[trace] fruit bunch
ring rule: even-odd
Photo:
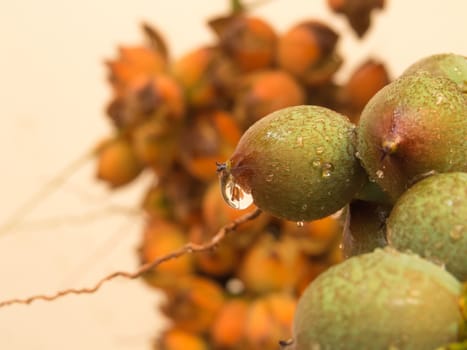
[[[151,25],[143,25],[146,44],[120,48],[117,58],[107,62],[113,94],[107,112],[115,133],[97,148],[97,177],[115,190],[135,180],[142,171],[152,173],[154,181],[140,203],[147,219],[138,253],[143,264],[178,249],[188,242],[199,244],[210,240],[220,227],[259,207],[264,213],[227,236],[215,249],[167,261],[145,275],[146,282],[166,295],[159,309],[170,321],[170,325],[155,341],[155,350],[197,349],[277,349],[280,338],[298,350],[330,347],[325,340],[331,338],[340,344],[349,341],[331,330],[346,332],[338,323],[364,319],[377,325],[378,316],[394,298],[409,303],[397,290],[375,299],[380,309],[353,299],[382,289],[381,274],[403,291],[418,293],[411,300],[420,305],[432,302],[431,308],[449,307],[440,322],[413,329],[433,330],[439,323],[441,336],[432,338],[434,346],[457,340],[454,335],[458,329],[453,320],[460,321],[460,310],[454,307],[460,293],[460,283],[430,263],[393,251],[376,251],[360,264],[366,268],[381,260],[384,273],[366,276],[358,262],[345,269],[356,257],[342,262],[346,257],[370,252],[389,243],[400,250],[410,249],[429,258],[436,258],[465,279],[465,226],[465,198],[466,132],[465,67],[462,56],[448,55],[414,65],[403,77],[391,83],[383,63],[369,58],[341,84],[334,77],[344,60],[338,48],[339,34],[318,19],[305,19],[280,34],[266,20],[253,16],[241,2],[233,0],[231,12],[207,22],[216,35],[216,40],[173,60],[164,39]],[[443,238],[441,246],[425,250],[425,239],[438,244],[440,238],[419,228],[418,221],[438,198],[420,200],[417,193],[402,204],[397,201],[414,183],[432,173],[460,172],[429,186],[453,188],[458,192],[444,196],[459,213],[433,208],[442,233],[448,226],[459,239]],[[328,1],[335,12],[344,13],[360,37],[365,31],[365,21],[372,9],[382,7],[382,1],[343,1]],[[407,312],[407,324],[414,325],[414,319],[425,309],[413,308]],[[340,284],[328,268],[338,263]],[[433,285],[440,286],[439,297],[428,298]],[[366,324],[358,324],[354,334],[359,340]],[[393,332],[393,319],[379,324]],[[428,186],[418,191],[432,196],[435,191]],[[411,207],[418,211],[408,215],[414,224],[405,221]],[[309,294],[323,310],[317,312]],[[430,98],[436,100],[431,106],[423,103]],[[375,348],[359,342],[358,348]],[[391,344],[404,349],[405,342]],[[320,283],[331,290],[320,291]],[[325,338],[315,341],[315,333]]]
[[[463,341],[449,346],[465,348],[467,341],[465,330],[465,298],[462,294],[462,282],[467,282],[467,127],[467,57],[453,54],[442,54],[428,57],[411,66],[404,74],[377,92],[364,107],[358,125],[354,125],[343,115],[324,107],[306,105],[289,107],[273,112],[255,123],[244,133],[231,157],[221,168],[222,177],[232,184],[223,187],[230,199],[237,196],[232,189],[250,198],[262,210],[284,219],[301,222],[321,218],[345,206],[346,223],[342,245],[346,260],[323,273],[306,288],[299,300],[294,318],[293,339],[283,345],[295,350],[320,348],[339,349],[434,349],[450,342]]]

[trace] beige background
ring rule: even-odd
[[[5,222],[15,209],[68,164],[85,152],[109,132],[110,128],[103,114],[103,107],[110,95],[105,79],[104,59],[113,57],[117,44],[134,44],[140,42],[139,21],[146,20],[157,26],[168,38],[174,56],[178,57],[186,51],[212,39],[202,19],[222,12],[227,1],[136,0],[124,1],[3,0],[0,5],[0,223]],[[119,269],[133,270],[137,264],[134,253],[138,243],[140,223],[138,219],[112,210],[105,216],[64,222],[48,223],[42,219],[81,215],[116,203],[129,207],[136,207],[142,186],[137,184],[113,196],[93,180],[93,164],[89,163],[72,176],[64,187],[45,201],[26,218],[26,222],[7,232],[0,232],[0,299],[28,296],[35,293],[49,293],[61,288],[89,286],[104,274]],[[159,296],[139,281],[117,280],[107,285],[98,293],[92,296],[68,297],[52,303],[37,302],[29,306],[16,306],[0,309],[0,349],[15,349],[149,349],[151,339],[165,322],[156,317],[155,308]],[[364,43],[359,43],[351,33],[340,42],[342,51],[350,55],[340,78],[351,67],[369,54],[389,61],[391,71],[396,75],[412,62],[422,56],[439,52],[455,52],[467,54],[466,23],[467,4],[466,0],[391,0],[384,14],[378,15],[376,24]],[[255,11],[272,21],[280,33],[299,20],[312,17],[332,18],[336,30],[347,30],[346,23],[328,13],[323,0],[274,0]]]

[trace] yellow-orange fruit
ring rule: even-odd
[[[217,178],[216,169],[216,163],[223,161],[233,152],[242,132],[233,117],[229,112],[218,110],[200,113],[191,116],[185,129],[181,137],[180,150],[180,158],[181,162],[189,173],[195,177],[203,181],[209,181]]]
[[[342,61],[340,57],[335,53],[335,49],[338,39],[338,35],[328,26],[318,21],[310,20],[296,25],[279,38],[278,53],[278,63],[280,67],[291,73],[296,77],[308,85],[319,85],[329,81],[340,66]]]
[[[232,16],[220,33],[219,44],[228,57],[232,59],[241,71],[245,72],[262,69],[272,66],[275,54],[277,42],[277,36],[272,26],[262,19],[256,17],[242,16]]]
[[[389,75],[383,63],[370,59],[359,66],[352,74],[344,86],[344,91],[347,102],[350,104],[352,108],[360,112],[375,93],[388,84],[390,81]]]
[[[191,275],[179,278],[177,285],[167,291],[167,301],[161,306],[161,311],[175,323],[178,328],[188,331],[203,333],[208,332],[213,322],[224,303],[224,297],[223,290],[216,282],[206,278]]]
[[[174,78],[166,74],[160,74],[154,77],[136,80],[129,84],[125,95],[117,96],[112,100],[107,109],[107,113],[118,128],[131,128],[143,121],[150,119],[155,119],[166,128],[173,128],[175,123],[179,124],[185,112],[185,105],[183,93],[181,87]]]
[[[293,290],[296,283],[305,272],[306,265],[306,259],[300,248],[298,242],[292,238],[287,236],[283,237],[279,240],[275,239],[272,235],[264,234],[248,251],[243,260],[239,270],[238,275],[245,285],[246,289],[256,293],[266,293],[276,291],[284,291]]]
[[[173,252],[183,247],[188,241],[181,228],[175,223],[160,219],[149,221],[144,230],[143,237],[140,249],[140,256],[143,263],[148,263],[162,256]],[[161,264],[155,269],[146,274],[146,279],[151,285],[162,288],[169,287],[177,283],[180,276],[187,275],[193,271],[193,257],[190,255],[185,255],[165,262]]]
[[[173,205],[171,201],[166,192],[162,187],[155,184],[150,187],[145,194],[143,199],[141,203],[141,206],[145,213],[150,217],[156,219],[170,220],[174,218],[173,211]]]
[[[115,138],[103,144],[97,151],[97,178],[105,182],[112,187],[119,187],[129,183],[137,177],[141,171],[142,167],[128,141],[124,138]]]
[[[275,111],[286,107],[304,104],[306,99],[303,87],[299,84],[295,78],[285,71],[281,70],[266,70],[248,75],[241,81],[235,101],[234,111],[236,116],[244,128],[248,127],[261,118]]]
[[[174,63],[172,67],[172,71],[175,77],[183,87],[188,105],[197,108],[217,106],[222,95],[227,94],[228,87],[234,77],[233,71],[227,62],[216,48],[210,47],[202,47],[187,54]]]
[[[302,223],[304,225],[297,225],[296,223],[289,221],[281,221],[282,231],[289,235],[298,241],[302,251],[308,255],[315,256],[324,254],[331,249],[331,246],[337,241],[342,230],[342,223],[340,222],[338,217],[332,215],[324,217],[324,218]]]
[[[132,137],[132,144],[136,155],[141,162],[155,170],[159,175],[167,172],[175,158],[177,147],[176,133],[172,130],[166,130],[155,120],[151,120],[135,128]]]
[[[224,277],[232,273],[238,265],[241,257],[240,252],[237,246],[231,242],[231,237],[226,237],[226,239],[214,249],[198,253],[194,255],[194,258],[197,269],[204,274],[214,277]],[[204,227],[200,225],[192,227],[189,233],[189,240],[194,243],[198,244],[202,244],[209,241],[219,228],[220,226],[214,230],[208,230]]]
[[[156,347],[157,350],[208,350],[209,348],[207,343],[205,339],[200,335],[175,328],[173,328],[164,332],[161,337],[157,340]]]
[[[297,300],[289,294],[283,294],[275,293],[256,300],[251,305],[249,309],[246,324],[246,340],[253,349],[272,350],[278,350],[278,345],[280,340],[286,340],[291,338],[291,331]]]
[[[249,308],[249,303],[243,299],[233,299],[225,303],[212,325],[210,332],[211,338],[214,346],[224,348],[238,348],[243,345],[242,349],[244,349],[245,335],[245,325]]]
[[[167,69],[167,63],[165,57],[160,53],[147,47],[141,46],[124,47],[119,47],[119,54],[118,59],[106,61],[106,64],[109,69],[109,79],[117,96],[125,94],[127,89],[128,85],[143,78],[155,76],[163,72]]]

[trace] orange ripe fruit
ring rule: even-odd
[[[264,20],[256,17],[244,16],[234,16],[229,19],[227,23],[220,32],[219,40],[219,44],[228,57],[232,59],[242,72],[247,72],[267,68],[272,66],[274,59],[277,43],[277,36],[273,28]]]
[[[184,132],[181,136],[180,149],[180,158],[181,162],[189,173],[200,180],[205,181],[209,181],[217,178],[216,163],[224,161],[228,158],[233,151],[241,135],[240,129],[230,113],[222,110],[215,110],[195,114],[187,121],[188,125],[184,128]]]
[[[324,218],[303,223],[303,225],[297,226],[296,222],[286,221],[282,221],[282,228],[285,233],[299,242],[302,250],[305,254],[312,256],[317,256],[325,254],[332,249],[332,246],[340,239],[340,235],[343,229],[342,223],[339,218],[332,215]]]
[[[209,348],[207,344],[205,339],[199,335],[176,328],[172,328],[164,332],[157,342],[157,349],[162,350],[208,350]]]
[[[160,219],[149,221],[144,230],[143,237],[140,249],[140,256],[143,263],[148,263],[162,256],[182,248],[188,241],[181,228],[173,222]],[[177,282],[179,276],[185,275],[191,273],[193,269],[193,257],[190,255],[185,255],[165,262],[161,264],[155,269],[149,272],[146,277],[149,283],[157,287],[166,287]]]
[[[243,128],[246,128],[261,118],[275,111],[286,107],[305,104],[306,98],[303,87],[297,82],[295,78],[285,71],[281,70],[267,70],[247,75],[241,82],[235,100],[234,111]]]
[[[335,53],[335,49],[338,39],[338,35],[329,27],[325,24],[318,21],[313,21],[309,20],[298,24],[294,26],[282,36],[279,39],[277,58],[279,66],[293,75],[308,85],[320,85],[330,80],[341,64],[341,58]]]
[[[370,59],[361,64],[351,75],[349,79],[344,86],[344,93],[348,104],[356,110],[360,112],[374,94],[390,82],[389,74],[383,64],[374,60]]]
[[[219,278],[229,276],[236,268],[241,258],[241,253],[236,245],[231,243],[231,236],[227,236],[221,243],[213,249],[207,251],[199,252],[193,256],[195,261],[195,264],[199,272],[210,276]],[[211,240],[213,235],[214,235],[220,227],[210,230],[206,228],[203,225],[199,224],[191,227],[188,235],[190,242],[198,244],[203,244]]]
[[[217,347],[228,348],[236,348],[245,341],[245,325],[248,313],[249,305],[247,301],[243,299],[232,299],[223,306],[215,320],[210,330],[210,333],[213,344]]]
[[[119,56],[117,59],[107,61],[106,64],[109,69],[109,79],[114,88],[116,95],[125,95],[128,85],[135,81],[149,77],[155,76],[163,72],[167,69],[167,63],[165,57],[159,52],[147,47],[141,46],[136,46],[132,47],[119,47]]]
[[[131,128],[144,121],[153,118],[159,120],[166,128],[173,127],[174,121],[179,123],[185,114],[185,105],[183,92],[180,86],[173,77],[165,74],[161,74],[155,77],[136,80],[129,84],[126,93],[123,95],[117,96],[112,100],[107,109],[107,113],[118,128]]]
[[[196,108],[200,108],[218,106],[220,100],[223,95],[228,93],[228,87],[232,82],[235,77],[234,72],[219,50],[213,47],[202,47],[187,54],[174,63],[172,67],[173,74],[183,88],[186,98],[188,106]]]
[[[277,350],[279,341],[290,339],[293,320],[297,302],[295,298],[288,294],[282,293],[274,293],[254,301],[249,308],[246,324],[246,339],[250,346],[255,349],[272,350]]]
[[[253,246],[247,251],[238,272],[238,276],[243,282],[247,290],[257,293],[266,293],[276,291],[284,291],[293,290],[297,282],[305,272],[307,264],[306,259],[300,248],[298,242],[291,237],[285,236],[278,240],[271,235],[265,234],[257,240]]]
[[[137,177],[141,171],[142,167],[129,142],[124,138],[117,137],[105,143],[97,149],[97,178],[105,182],[113,188],[122,186],[129,183]]]
[[[224,303],[224,298],[223,289],[214,281],[206,278],[190,275],[178,279],[178,283],[166,291],[167,301],[161,306],[161,311],[177,325],[177,327],[186,331],[204,333],[208,332],[213,322]]]

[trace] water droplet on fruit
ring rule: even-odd
[[[227,170],[223,170],[219,176],[220,180],[221,192],[226,203],[233,208],[241,210],[249,207],[253,202],[253,198],[251,194],[243,190],[234,180],[231,174]]]
[[[452,241],[457,241],[461,239],[463,235],[463,229],[464,229],[463,225],[457,225],[450,231],[449,235]]]
[[[384,172],[380,169],[376,171],[376,175],[379,179],[383,179],[384,177]]]
[[[315,168],[320,168],[322,163],[321,160],[317,159],[316,159],[312,161],[312,166]]]
[[[438,95],[437,97],[436,104],[437,105],[441,104],[443,100],[444,99],[442,95]]]
[[[273,178],[274,178],[274,174],[268,174],[265,179],[267,183],[268,182],[272,182]]]
[[[331,176],[331,174],[334,169],[334,167],[332,163],[323,163],[322,166],[322,172],[321,176],[326,178]]]
[[[320,155],[321,154],[324,152],[324,147],[320,146],[316,147],[316,151],[315,149],[316,154]]]
[[[304,222],[303,221],[299,221],[297,222],[296,223],[297,227],[303,227],[304,226]]]

